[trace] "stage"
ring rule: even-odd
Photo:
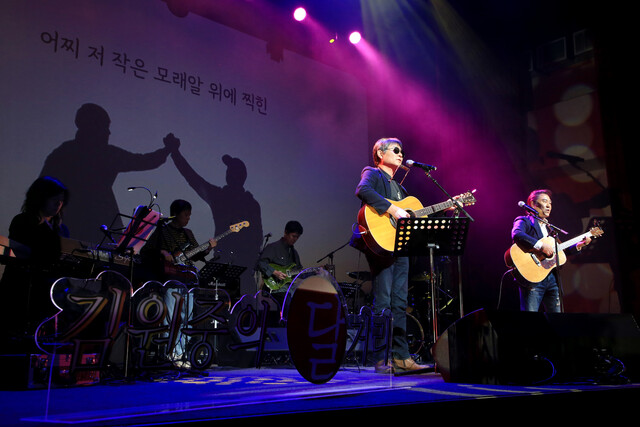
[[[530,418],[532,407],[541,414],[549,408],[555,421],[595,420],[600,417],[618,418],[633,411],[630,403],[639,396],[640,384],[605,385],[574,383],[519,386],[453,383],[445,382],[440,375],[432,370],[417,374],[391,376],[376,374],[371,367],[345,366],[326,384],[313,384],[302,378],[295,368],[284,365],[275,367],[239,369],[214,368],[196,375],[185,371],[166,372],[157,376],[125,381],[103,379],[96,385],[0,392],[0,409],[2,413],[2,425],[33,426],[41,425],[122,426],[176,424],[193,424],[211,422],[238,425],[259,422],[307,421],[320,422],[383,422],[394,416],[409,427],[436,421],[461,422],[474,418],[494,423],[513,418],[517,410],[526,410]]]

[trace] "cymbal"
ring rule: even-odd
[[[421,273],[413,275],[410,279],[410,281],[429,281],[430,279],[430,274],[426,273]]]
[[[368,271],[357,271],[355,272],[348,272],[347,274],[350,278],[358,280],[367,281],[371,280],[371,273]]]

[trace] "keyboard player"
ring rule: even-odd
[[[8,241],[16,242],[26,249],[15,257],[15,262],[8,262],[0,282],[3,304],[0,308],[0,354],[7,354],[32,350],[33,342],[33,335],[39,323],[57,312],[49,297],[49,289],[57,277],[50,274],[50,266],[58,262],[61,252],[61,237],[69,237],[68,231],[62,222],[62,213],[70,195],[64,184],[52,177],[45,176],[35,180],[28,189],[21,211],[12,219],[9,229]]]

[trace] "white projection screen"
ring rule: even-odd
[[[137,206],[150,204],[151,194],[142,188],[127,192],[128,187],[144,187],[157,194],[157,208],[167,217],[173,199],[187,199],[193,206],[190,227],[200,242],[223,232],[233,223],[249,219],[250,227],[223,239],[218,246],[220,260],[247,267],[241,286],[242,294],[255,292],[254,263],[266,234],[272,233],[270,242],[281,237],[286,221],[296,219],[304,225],[304,234],[296,245],[306,268],[328,263],[326,255],[336,250],[333,258],[338,282],[349,280],[345,272],[367,268],[355,249],[344,245],[349,241],[359,205],[354,192],[362,167],[370,163],[365,89],[352,75],[286,50],[282,62],[273,61],[265,49],[266,42],[194,14],[178,19],[161,0],[8,0],[0,5],[0,92],[2,100],[0,135],[2,147],[0,233],[7,236],[10,219],[20,211],[26,189],[42,172],[58,176],[70,188],[71,198],[67,222],[73,239],[99,243],[104,236],[99,226],[112,224],[115,211],[129,216]],[[91,103],[107,111],[111,122],[109,144],[118,148],[108,152],[104,147],[72,146],[53,151],[76,136],[75,116],[80,106]],[[163,138],[171,132],[182,141],[179,150],[192,172],[179,172],[171,156],[156,166],[145,156],[133,157],[132,153],[151,153],[164,147]]]

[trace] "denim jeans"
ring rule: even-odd
[[[520,287],[520,305],[522,311],[530,311],[537,312],[542,305],[547,313],[557,313],[561,312],[559,289],[555,275],[552,273],[540,282],[534,283],[528,283]]]
[[[409,261],[408,257],[400,257],[390,266],[382,270],[373,277],[374,312],[381,315],[385,309],[390,310],[393,317],[393,336],[391,353],[393,358],[404,360],[410,357],[406,335],[406,313],[408,298],[408,283]]]

